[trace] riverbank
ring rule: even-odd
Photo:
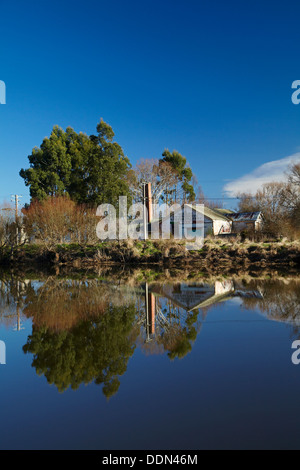
[[[266,269],[297,269],[300,265],[300,241],[256,242],[248,241],[240,242],[233,239],[207,239],[201,249],[196,251],[188,251],[183,241],[170,240],[152,241],[139,241],[128,240],[121,242],[104,242],[98,245],[86,246],[72,244],[68,245],[59,245],[49,248],[39,245],[25,245],[12,250],[8,248],[2,249],[0,260],[1,266],[14,267],[60,267],[64,266],[69,268],[84,269],[97,268],[107,266],[127,266],[156,265],[169,268],[192,269],[214,272],[230,272]]]

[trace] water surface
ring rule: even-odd
[[[6,343],[6,365],[0,365],[0,422],[0,449],[7,449],[141,449],[300,448],[300,367],[292,363],[292,342],[300,338],[300,279],[293,276],[278,279],[228,278],[178,279],[162,273],[157,281],[155,276],[148,276],[148,283],[142,274],[91,278],[83,275],[72,276],[15,275],[5,273],[0,278],[0,339]]]

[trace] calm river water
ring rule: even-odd
[[[235,449],[258,448],[273,449],[300,448],[300,366],[292,362],[293,342],[300,339],[300,277],[256,279],[250,277],[186,280],[163,273],[159,276],[148,273],[147,280],[139,273],[103,277],[27,275],[14,276],[8,273],[0,275],[0,360],[7,363],[0,365],[0,449],[147,449]]]

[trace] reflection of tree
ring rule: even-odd
[[[96,281],[87,282],[79,280],[58,279],[54,277],[49,277],[42,285],[35,289],[28,291],[24,302],[25,306],[23,312],[27,317],[31,317],[35,326],[40,327],[47,327],[56,331],[69,329],[76,325],[79,321],[88,320],[98,316],[104,313],[108,303],[109,295],[108,288],[102,287],[100,283]]]
[[[110,397],[118,391],[120,384],[119,377],[126,372],[128,360],[133,354],[135,347],[131,333],[136,313],[134,305],[120,307],[108,306],[104,314],[97,319],[80,322],[69,331],[54,331],[47,327],[35,327],[24,348],[24,352],[34,354],[33,365],[39,375],[44,374],[49,384],[54,384],[61,393],[69,388],[77,389],[81,383],[87,384],[94,381],[98,385],[103,384],[103,392],[106,397]]]
[[[168,357],[172,360],[176,358],[180,359],[186,356],[192,349],[193,344],[196,339],[201,327],[198,320],[199,310],[188,312],[184,309],[177,306],[169,299],[160,297],[156,299],[156,318],[155,335],[149,343],[146,339],[147,335],[144,326],[141,330],[140,341],[142,349],[147,353],[163,353],[164,351],[168,353]],[[144,302],[139,302],[138,309],[140,318],[139,322],[141,325],[145,314],[145,307]]]
[[[263,293],[262,298],[249,297],[245,296],[243,299],[243,303],[246,307],[251,308],[258,307],[262,312],[267,314],[269,318],[272,318],[281,321],[300,321],[300,286],[298,281],[283,282],[281,281],[268,281],[252,283],[247,286],[247,290],[253,284],[256,289],[260,289]]]
[[[252,282],[246,285],[248,292],[252,286],[256,289],[259,289],[263,294],[262,298],[258,299],[254,297],[243,297],[243,305],[247,308],[252,309],[257,308],[270,319],[283,322],[294,324],[294,332],[297,336],[300,332],[300,286],[298,280],[287,281],[273,280]]]
[[[45,326],[56,331],[70,329],[75,326],[80,322],[86,320],[96,319],[106,311],[109,304],[111,303],[115,306],[129,305],[134,303],[133,294],[130,296],[119,289],[115,286],[96,279],[92,280],[60,279],[53,277],[49,277],[43,284],[29,290],[24,300],[24,313],[27,317],[32,318],[33,324],[38,327]]]
[[[179,321],[174,321],[170,324],[170,328],[166,329],[164,333],[159,337],[159,341],[164,345],[164,349],[169,352],[168,353],[169,358],[172,360],[178,357],[179,359],[185,357],[192,350],[192,346],[197,337],[198,331],[199,333],[199,328],[195,325],[197,321],[198,317],[198,311],[186,313],[184,324]]]

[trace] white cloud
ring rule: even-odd
[[[223,188],[229,197],[235,197],[239,193],[245,193],[255,194],[257,190],[261,188],[263,184],[275,181],[276,182],[282,182],[286,181],[286,172],[292,164],[300,163],[300,152],[279,160],[266,163],[256,169],[252,172],[228,183]]]

